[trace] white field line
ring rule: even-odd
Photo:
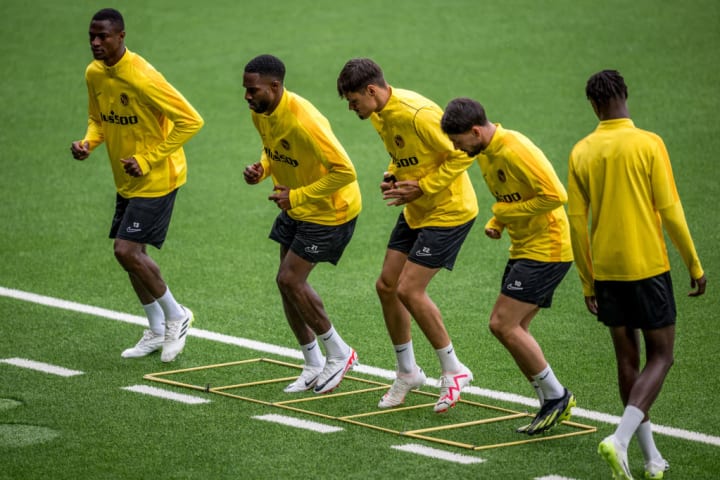
[[[36,294],[28,292],[0,287],[0,296],[7,297],[55,308],[59,308],[109,319],[122,321],[143,326],[147,325],[147,319],[143,317]],[[295,359],[302,360],[302,353],[297,349],[292,349],[271,344],[195,328],[190,328],[188,335],[208,340]],[[463,389],[463,394],[470,394],[526,406],[537,409],[537,399],[510,393],[470,386]],[[703,443],[720,447],[720,437],[661,425],[653,424],[653,431],[665,435],[695,442]],[[579,408],[573,408],[573,418],[586,418],[591,420],[615,425],[619,424],[620,416]],[[353,369],[358,372],[385,379],[391,380],[395,378],[395,372],[388,370],[360,364]],[[428,378],[426,385],[437,386],[437,379]]]
[[[134,392],[179,402],[189,404],[199,404],[210,403],[210,400],[189,395],[176,393],[158,388],[144,385],[132,385],[134,386],[122,387],[123,390]]]
[[[402,451],[442,460],[464,464],[472,464],[485,462],[485,459],[478,457],[458,454],[417,444],[406,444],[402,445],[393,445],[391,448]]]
[[[548,475],[550,476],[537,477],[533,480],[576,480],[572,478],[555,475]]]
[[[0,359],[0,363],[5,363],[24,368],[30,369],[64,377],[69,377],[83,374],[85,372],[69,369],[54,365],[22,358],[8,358],[6,359]]]
[[[304,420],[282,415],[274,414],[266,414],[268,415],[254,416],[252,418],[265,421],[282,424],[283,425],[309,430],[320,433],[332,433],[342,431],[342,428],[323,424],[316,422]]]

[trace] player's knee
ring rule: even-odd
[[[114,254],[117,261],[128,271],[133,271],[133,265],[137,263],[136,252],[131,248],[129,248],[128,244],[124,242],[115,242],[114,247]]]
[[[375,285],[376,291],[379,297],[382,298],[389,296],[395,295],[396,292],[394,287],[385,282],[383,278],[381,277],[377,279]]]
[[[292,293],[297,286],[298,283],[294,275],[287,271],[281,269],[278,273],[276,277],[276,283],[280,291],[286,294]]]
[[[489,330],[496,338],[502,340],[507,336],[508,332],[507,323],[503,321],[501,317],[497,314],[493,313],[490,318],[488,325]]]
[[[424,291],[417,291],[404,285],[400,283],[397,288],[397,297],[405,306],[417,304],[421,302],[424,295]]]

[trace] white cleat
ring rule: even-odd
[[[135,346],[125,350],[120,354],[124,358],[138,358],[146,356],[162,348],[164,339],[164,334],[155,334],[151,329],[146,329],[144,332],[142,337]]]
[[[406,396],[411,390],[422,387],[426,381],[426,376],[421,368],[419,366],[414,373],[397,373],[395,381],[391,387],[380,400],[377,407],[382,409],[395,407],[403,404]]]
[[[162,347],[161,361],[165,362],[171,362],[183,351],[187,337],[187,333],[194,318],[193,313],[187,308],[183,306],[183,310],[186,312],[186,316],[182,319],[171,321],[166,320],[166,327],[164,341]]]
[[[317,383],[319,377],[323,370],[323,366],[307,366],[306,364],[301,374],[293,383],[291,383],[284,388],[284,392],[289,393],[294,393],[303,392],[312,389]]]

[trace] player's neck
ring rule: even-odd
[[[126,52],[126,48],[123,44],[123,46],[119,51],[118,55],[117,55],[113,58],[109,59],[105,59],[104,62],[106,66],[111,67],[117,64],[122,58]]]

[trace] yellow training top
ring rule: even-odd
[[[126,49],[125,53],[118,63],[110,67],[98,60],[91,62],[86,69],[86,77],[89,99],[89,117],[87,131],[82,141],[89,143],[91,151],[104,141],[107,149],[118,194],[126,198],[137,197],[159,197],[167,194],[184,184],[187,176],[186,159],[182,147],[203,125],[203,119],[184,97],[150,64],[140,56]],[[144,176],[132,177],[126,173],[120,160],[134,156],[142,170]]]
[[[703,273],[684,215],[674,180],[668,153],[662,139],[656,134],[636,128],[629,118],[601,121],[595,131],[576,144],[570,155],[568,187],[569,195],[569,210],[575,254],[585,296],[594,296],[593,280],[633,281],[648,278],[669,271],[670,267],[662,229],[663,225],[676,246],[693,278],[700,278]],[[591,210],[591,227],[588,235],[588,210]]]
[[[452,143],[442,130],[440,124],[442,109],[432,101],[414,92],[393,88],[388,102],[379,113],[373,113],[370,118],[383,141],[391,159],[388,171],[399,180],[417,180],[424,195],[404,206],[404,214],[408,225],[412,228],[459,226],[475,218],[478,212],[477,198],[466,169],[475,161],[463,152],[454,150]]]
[[[489,145],[476,157],[485,181],[496,202],[492,208],[493,216],[484,228],[493,228],[501,232],[506,228],[511,240],[510,259],[527,259],[545,262],[567,262],[573,260],[569,224],[563,205],[567,200],[567,194],[552,165],[541,150],[529,139],[519,132],[507,130],[498,124]]]
[[[253,122],[261,137],[263,145],[261,160],[264,171],[263,179],[271,175],[275,185],[289,186],[291,209],[286,212],[292,219],[326,225],[339,225],[354,219],[361,212],[361,196],[354,166],[344,149],[335,136],[328,121],[309,101],[285,89],[281,99],[275,110],[269,115],[251,112]]]

